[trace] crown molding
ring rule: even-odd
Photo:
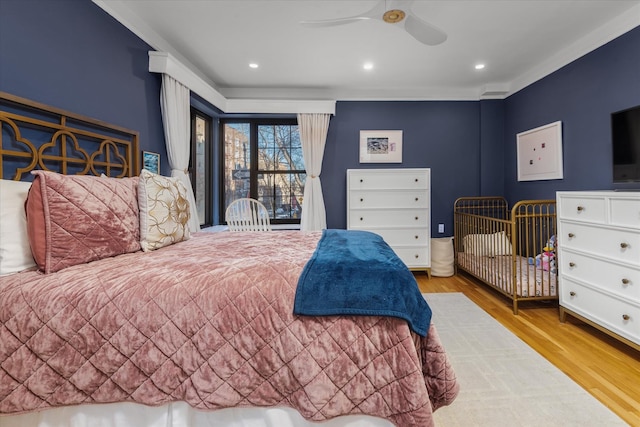
[[[213,105],[226,113],[255,113],[278,114],[319,113],[335,115],[335,100],[288,100],[266,99],[227,99],[169,53],[165,52],[149,51],[149,72],[168,74]]]
[[[640,25],[640,4],[639,4],[600,27],[595,29],[584,37],[557,53],[541,64],[522,75],[514,79],[510,83],[510,89],[506,96],[513,94],[526,87],[558,70],[594,50],[600,47]]]
[[[223,111],[227,112],[227,99],[211,86],[197,75],[189,68],[177,60],[170,54],[166,52],[149,51],[149,70],[150,72],[167,74],[184,85],[204,99],[216,107]]]
[[[265,113],[292,113],[313,111],[291,111],[302,107],[335,114],[335,100],[356,101],[478,100],[487,99],[503,99],[536,82],[581,57],[640,25],[640,3],[622,14],[596,29],[542,63],[510,81],[489,83],[477,88],[428,88],[424,87],[408,88],[403,91],[379,89],[374,90],[361,88],[351,89],[339,88],[320,90],[299,88],[294,90],[287,88],[217,88],[213,82],[161,37],[141,19],[130,11],[126,4],[128,0],[91,0],[98,6],[156,50],[158,55],[153,59],[150,51],[150,72],[152,67],[157,72],[163,68],[200,96],[221,110],[227,113],[246,112],[251,108],[256,108]],[[333,108],[327,106],[333,103]]]
[[[228,112],[239,113],[287,113],[291,114],[298,113],[314,113],[335,115],[335,109],[336,101],[332,100],[283,100],[261,99],[227,99]]]

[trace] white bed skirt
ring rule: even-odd
[[[380,418],[362,415],[344,416],[320,423],[307,421],[296,411],[290,408],[232,408],[213,411],[202,411],[194,409],[184,402],[177,402],[157,407],[153,407],[132,403],[96,404],[55,408],[42,411],[12,416],[0,416],[0,427],[214,427],[349,427],[393,427],[393,423]]]

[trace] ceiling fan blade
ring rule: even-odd
[[[340,18],[319,20],[310,20],[300,21],[300,24],[307,27],[326,27],[342,25],[365,20],[376,19],[380,19],[385,10],[385,0],[381,0],[371,9],[359,15]]]
[[[437,45],[443,43],[447,38],[446,33],[416,16],[410,9],[415,0],[380,0],[372,9],[360,15],[340,18],[319,20],[312,20],[300,21],[300,24],[307,27],[328,27],[342,25],[365,20],[375,19],[400,26],[413,37],[420,42],[427,45]]]
[[[298,22],[303,26],[310,27],[326,27],[337,26],[347,24],[364,20],[368,20],[372,18],[365,16],[355,16],[351,17],[321,20],[303,21]]]
[[[424,44],[434,46],[443,43],[447,38],[447,34],[443,31],[419,18],[412,13],[409,13],[405,19],[404,27],[407,32],[417,40]]]

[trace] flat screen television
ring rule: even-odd
[[[612,145],[613,153],[613,183],[636,182],[640,182],[640,105],[635,107],[620,111],[611,114]]]

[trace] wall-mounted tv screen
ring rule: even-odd
[[[612,141],[613,155],[613,181],[617,183],[628,182],[640,182],[640,104],[639,106],[616,112],[611,114]]]

